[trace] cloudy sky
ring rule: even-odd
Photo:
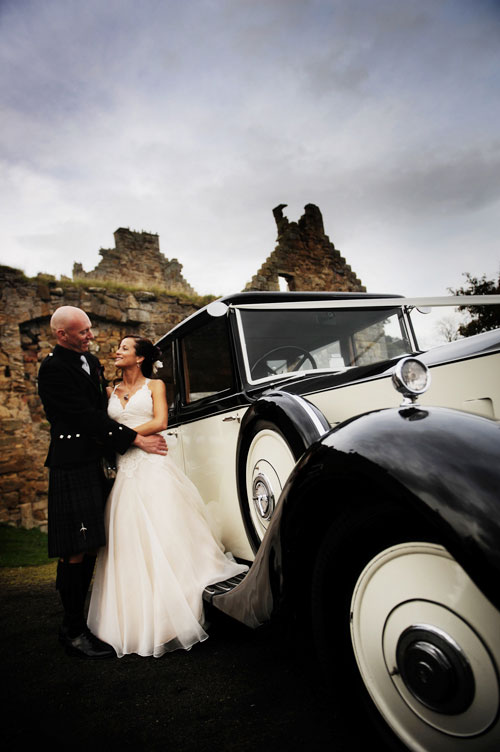
[[[327,233],[369,291],[436,296],[464,282],[463,272],[492,277],[500,271],[500,0],[84,0],[0,0],[0,234],[0,263],[23,269],[30,277],[40,272],[71,276],[74,260],[90,271],[100,260],[99,249],[114,247],[113,232],[120,226],[159,234],[161,252],[182,262],[185,279],[200,293],[226,294],[243,288],[276,245],[276,228],[271,209],[282,202],[289,221],[298,220],[306,203],[319,205]]]

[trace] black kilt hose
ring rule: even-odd
[[[51,429],[51,440],[45,464],[49,469],[48,516],[48,553],[50,557],[66,557],[88,551],[93,551],[105,544],[104,508],[106,500],[107,485],[102,466],[104,458],[114,458],[116,452],[123,454],[135,438],[137,433],[107,417],[107,399],[101,366],[97,358],[89,354],[85,355],[90,367],[90,376],[83,370],[79,353],[57,345],[54,350],[41,364],[38,380],[38,389]]]

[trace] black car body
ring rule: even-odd
[[[307,614],[323,665],[342,677],[342,694],[355,693],[381,716],[389,734],[411,750],[493,749],[500,744],[500,507],[500,331],[489,332],[423,352],[416,341],[410,313],[420,302],[385,294],[299,293],[243,293],[220,299],[183,322],[159,341],[164,363],[159,375],[166,383],[169,402],[169,433],[178,437],[170,452],[197,486],[218,525],[222,542],[234,555],[252,563],[245,578],[209,588],[204,595],[213,606],[254,628],[280,614]],[[404,369],[414,378],[404,398],[394,387]]]

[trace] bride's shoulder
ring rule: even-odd
[[[158,395],[162,395],[166,393],[166,389],[163,380],[159,379],[149,379],[147,382],[147,386],[151,391],[153,395],[157,394]]]
[[[117,381],[119,382],[114,382],[114,385],[109,385],[106,387],[106,391],[108,398],[108,399],[114,394],[118,387],[122,386],[122,381]]]

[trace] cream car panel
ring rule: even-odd
[[[484,358],[479,357],[430,368],[432,381],[430,390],[418,399],[418,404],[448,407],[465,411],[488,417],[500,418],[500,354],[488,355],[488,368],[484,367]],[[394,389],[390,378],[385,377],[380,379],[341,387],[307,395],[307,399],[318,407],[323,413],[332,427],[356,415],[378,409],[399,406],[401,399]]]
[[[450,407],[485,416],[500,419],[500,353],[474,358],[431,368],[432,386],[419,402],[424,405],[429,405]]]
[[[237,410],[184,424],[175,429],[182,442],[185,461],[184,471],[200,491],[216,531],[226,550],[231,552],[234,556],[247,560],[253,560],[254,556],[248,540],[241,515],[236,484],[236,451],[240,422],[246,411],[245,407]]]
[[[359,383],[348,386],[343,386],[337,389],[329,389],[323,392],[303,395],[321,410],[332,427],[356,415],[370,411],[390,407],[396,407],[401,403],[401,398],[393,387],[390,378],[382,378],[378,380]]]
[[[185,471],[184,466],[184,458],[182,441],[179,440],[179,428],[172,429],[168,429],[162,433],[167,443],[169,458],[183,471]]]

